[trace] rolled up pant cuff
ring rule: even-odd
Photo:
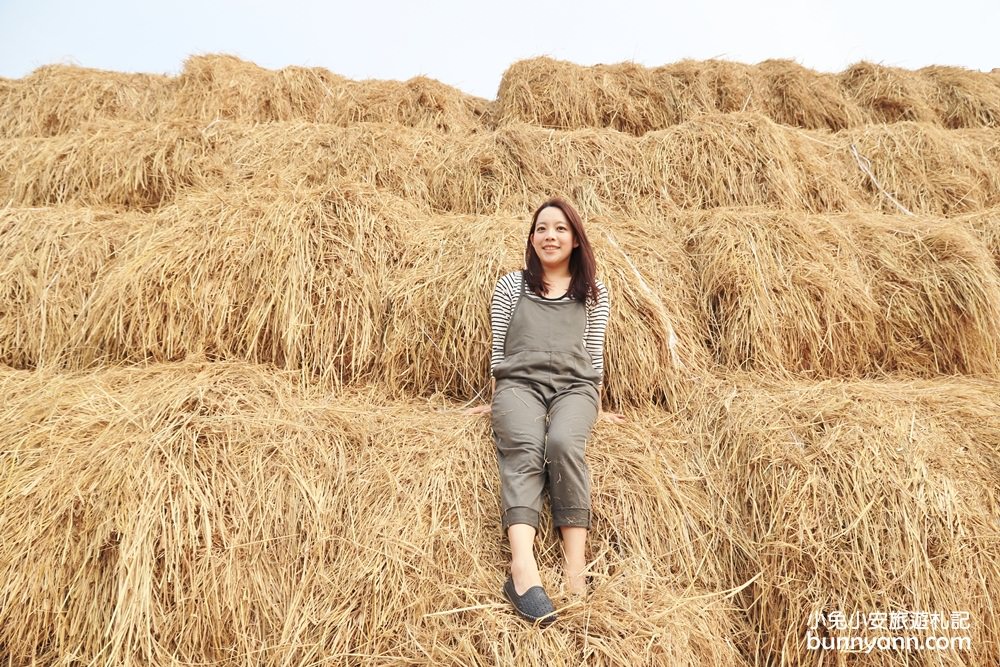
[[[537,530],[539,523],[539,512],[529,507],[518,506],[507,509],[502,516],[502,528],[505,534],[507,530],[511,525],[518,524],[526,524],[532,526]]]
[[[577,527],[582,527],[589,530],[591,526],[591,513],[589,509],[583,508],[565,508],[561,509],[553,509],[553,523],[557,528],[562,526]]]

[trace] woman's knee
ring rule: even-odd
[[[584,458],[585,444],[586,437],[567,429],[551,429],[547,435],[546,440],[545,457],[550,463],[561,464],[582,462]]]

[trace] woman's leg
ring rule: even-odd
[[[541,581],[533,551],[533,544],[536,532],[535,528],[528,524],[511,524],[508,529],[508,537],[510,544],[512,556],[511,561],[511,574],[517,594],[521,595],[531,587],[541,585]]]
[[[498,458],[501,493],[502,525],[506,531],[511,547],[511,574],[516,592],[520,595],[530,588],[541,583],[533,552],[533,545],[545,481],[544,443],[545,437],[546,407],[542,397],[529,387],[498,383],[498,389],[493,396],[492,419]]]
[[[585,592],[585,580],[582,572],[586,564],[585,546],[590,523],[590,478],[585,459],[585,445],[597,416],[598,409],[596,388],[585,387],[558,394],[551,402],[545,454],[548,465],[547,470],[554,522],[559,528],[563,537],[565,584],[568,591],[574,593]]]
[[[571,593],[582,593],[586,591],[586,581],[582,573],[586,565],[586,542],[588,531],[585,527],[571,526],[562,526],[560,530],[563,538],[564,564],[564,573],[566,589]]]

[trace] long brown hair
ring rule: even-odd
[[[596,280],[596,264],[591,246],[585,232],[580,216],[570,203],[560,197],[554,197],[547,200],[536,209],[533,215],[526,245],[525,258],[526,271],[525,276],[528,286],[535,294],[541,294],[547,287],[544,280],[544,270],[531,242],[539,215],[547,207],[557,207],[563,212],[573,231],[574,237],[578,244],[571,252],[569,263],[571,278],[568,295],[579,300],[591,299],[595,303],[599,296]]]

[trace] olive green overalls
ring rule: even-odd
[[[496,387],[492,404],[492,423],[500,472],[503,532],[512,524],[527,524],[538,527],[542,493],[547,479],[554,526],[590,526],[590,479],[584,456],[585,444],[598,414],[598,383],[600,379],[583,341],[588,319],[583,301],[537,301],[526,297],[526,281],[522,273],[522,288],[509,323],[504,344],[504,360],[494,368]]]

